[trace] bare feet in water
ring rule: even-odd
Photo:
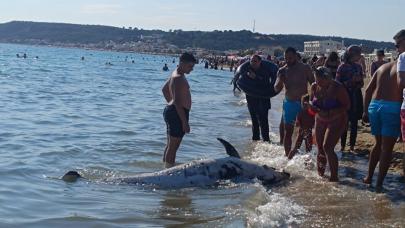
[[[339,182],[339,178],[337,177],[332,177],[334,178],[330,177],[329,180],[329,182]]]
[[[372,179],[367,176],[368,177],[363,178],[363,183],[370,185],[371,185],[372,181]]]
[[[382,193],[384,190],[383,186],[376,186],[375,189],[377,193]]]
[[[293,149],[295,150],[291,150],[288,155],[288,159],[291,160],[297,152],[297,150]]]

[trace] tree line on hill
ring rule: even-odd
[[[226,31],[193,31],[171,30],[167,32],[160,30],[147,30],[135,28],[121,28],[109,26],[95,25],[86,25],[59,23],[29,22],[21,21],[13,21],[6,23],[0,24],[0,42],[13,43],[24,43],[28,44],[40,41],[48,44],[59,43],[93,44],[112,41],[118,43],[136,42],[142,40],[142,37],[157,37],[164,42],[174,45],[181,49],[190,48],[201,48],[209,50],[225,51],[228,50],[240,50],[253,49],[264,46],[271,47],[279,46],[285,48],[290,46],[302,51],[304,48],[304,41],[323,40],[329,39],[340,42],[344,40],[345,45],[358,44],[364,46],[364,52],[371,52],[375,49],[394,49],[394,44],[390,42],[385,42],[329,36],[321,36],[290,34],[265,34],[255,33],[246,30],[238,31],[224,30]]]

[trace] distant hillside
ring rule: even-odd
[[[370,52],[374,49],[379,49],[386,48],[393,49],[394,45],[390,42],[380,42],[367,40],[326,36],[298,35],[290,35],[274,34],[270,35],[255,33],[246,30],[238,31],[215,31],[209,32],[176,30],[167,32],[160,30],[148,30],[95,25],[84,25],[56,23],[28,22],[15,21],[1,24],[0,25],[0,42],[34,44],[61,44],[65,43],[92,44],[112,41],[118,43],[138,42],[142,37],[154,36],[171,45],[175,45],[179,48],[200,48],[223,51],[228,50],[243,50],[267,46],[280,46],[284,48],[291,46],[303,51],[303,41],[321,40],[330,39],[340,42],[344,39],[345,45],[356,44],[362,44],[365,48],[364,52]]]
[[[75,24],[53,23],[31,22],[24,22],[14,21],[8,23],[0,24],[0,41],[6,42],[9,41],[21,41],[21,42],[33,40],[42,40],[52,42],[74,42],[86,44],[102,42],[111,40],[118,42],[132,41],[136,39],[136,37],[142,34],[147,35],[155,33],[163,33],[162,31],[144,30],[140,30],[138,31],[108,26],[92,25],[79,25]]]

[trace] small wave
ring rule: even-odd
[[[293,201],[277,193],[272,193],[274,194],[269,194],[268,198],[269,202],[264,205],[258,206],[255,212],[248,216],[248,225],[252,227],[280,227],[285,226],[298,225],[304,221],[304,216],[308,213],[306,209]]]
[[[54,121],[46,120],[40,120],[36,121],[33,121],[34,124],[41,125],[58,125],[58,123]]]
[[[238,104],[240,106],[246,105],[247,104],[247,100],[245,99],[243,99],[239,101]]]
[[[41,68],[37,69],[32,70],[35,71],[43,73],[47,73],[54,72],[52,70]]]
[[[252,121],[250,120],[243,120],[245,121],[241,121],[238,123],[238,127],[239,126],[249,127],[252,126]]]

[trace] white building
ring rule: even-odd
[[[339,42],[331,40],[323,40],[321,41],[310,41],[304,42],[304,54],[307,56],[313,56],[314,54],[319,55],[324,54],[328,54],[333,51],[336,51],[344,49],[344,46],[343,41]]]

